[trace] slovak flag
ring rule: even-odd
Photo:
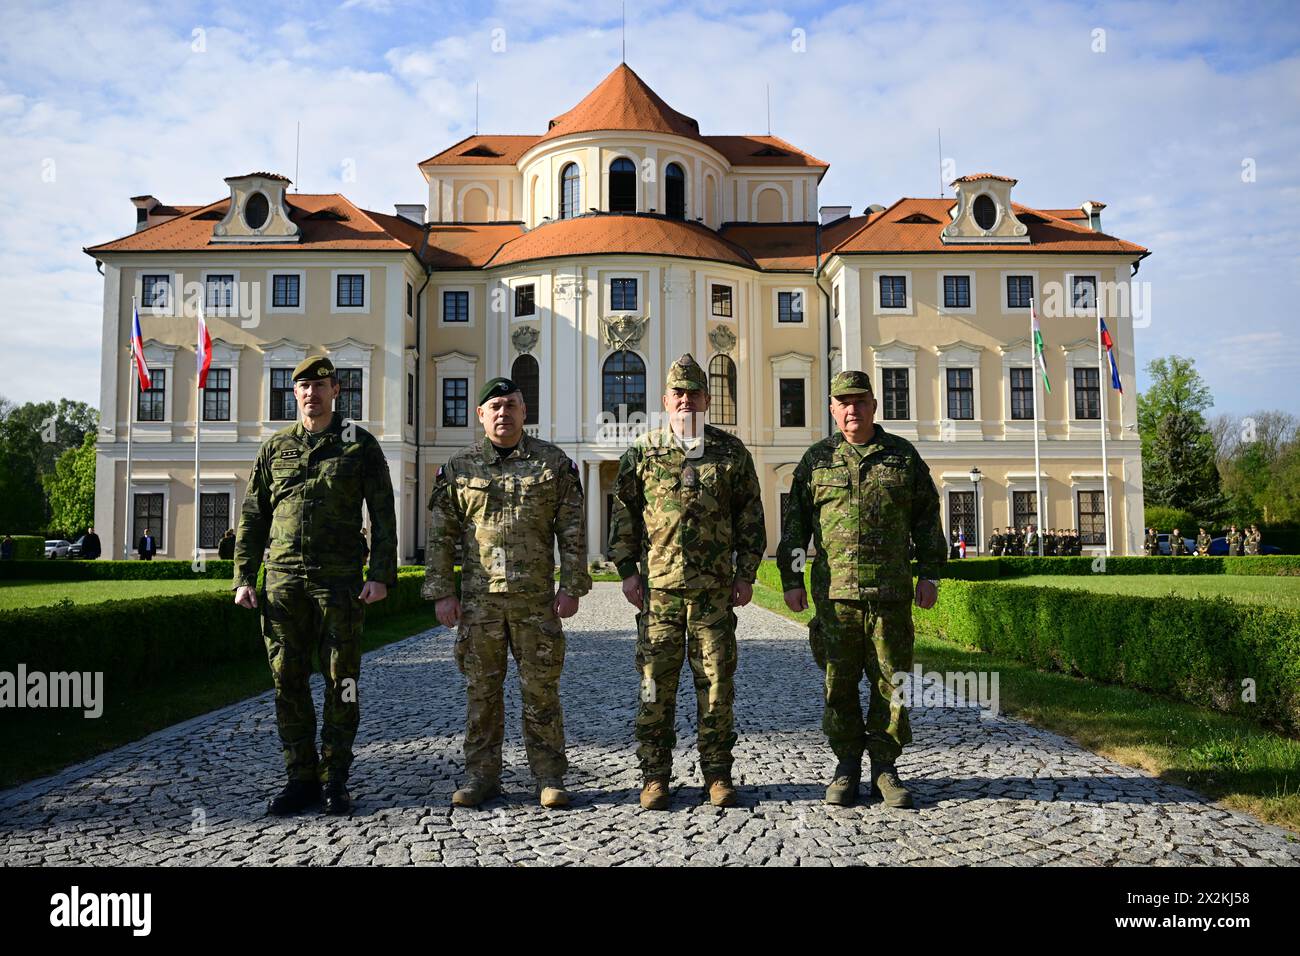
[[[1114,342],[1103,320],[1099,315],[1101,343],[1106,350],[1112,375],[1111,380],[1112,387],[1123,394],[1122,386],[1113,352]]]
[[[964,559],[966,556],[967,546],[964,534],[964,530],[959,531],[959,551],[960,557]]]
[[[205,388],[207,374],[211,363],[212,353],[211,338],[204,317],[202,307],[199,307],[197,314],[197,337],[196,358],[198,381],[198,388]]]
[[[145,355],[142,334],[138,312],[138,308],[133,305],[133,324],[131,344],[142,392],[151,388],[151,378]]]

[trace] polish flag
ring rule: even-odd
[[[212,355],[212,349],[211,338],[204,317],[202,307],[197,311],[197,338],[196,359],[198,379],[198,388],[203,389],[206,384],[206,377],[210,366]]]

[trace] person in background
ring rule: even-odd
[[[143,535],[139,540],[137,549],[140,560],[152,560],[157,550],[157,539],[151,533],[150,529],[146,528]]]

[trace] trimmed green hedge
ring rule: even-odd
[[[1121,684],[1229,712],[1294,734],[1300,731],[1300,611],[1208,599],[1150,598],[1051,588],[1032,589],[991,582],[946,581],[934,610],[913,609],[917,633],[933,634],[974,649],[1106,683]],[[1255,703],[1242,702],[1243,679],[1255,681]]]
[[[191,561],[159,559],[150,561],[134,560],[43,560],[0,562],[0,579],[44,580],[48,581],[115,580],[167,580],[201,578],[233,578],[233,561],[213,559],[205,561],[204,571],[194,571]]]
[[[176,674],[196,674],[217,663],[265,656],[258,612],[234,606],[232,592],[222,590],[209,593],[163,596],[82,605],[68,604],[0,611],[0,670],[14,673],[20,661],[30,671],[103,671],[107,693],[122,693],[159,683]],[[397,587],[389,589],[387,600],[366,607],[366,621],[379,620],[426,606],[419,593],[424,579],[423,567],[399,568]],[[432,604],[427,604],[431,628],[435,623]]]
[[[24,535],[10,535],[14,545],[14,557],[9,561],[0,562],[0,567],[6,567],[19,561],[45,561],[44,543],[46,539],[40,536]]]

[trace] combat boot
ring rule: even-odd
[[[452,797],[452,805],[462,807],[476,807],[488,800],[501,794],[500,782],[471,778],[463,787],[455,791]]]
[[[321,789],[318,780],[290,780],[276,797],[271,800],[268,809],[268,815],[277,816],[286,816],[296,814],[321,801]]]
[[[549,779],[538,782],[538,793],[541,806],[549,809],[567,807],[570,803],[570,797],[561,779]]]
[[[736,805],[737,799],[737,793],[729,775],[714,775],[706,777],[706,787],[711,805],[718,807],[730,807]]]
[[[861,766],[860,761],[839,760],[835,770],[833,779],[825,794],[825,803],[838,806],[851,806],[857,801],[861,772]]]
[[[877,766],[873,761],[872,770],[872,795],[881,797],[887,806],[897,808],[913,808],[914,804],[910,791],[904,786],[897,774],[895,766],[891,764],[881,764]]]
[[[647,778],[640,795],[640,803],[643,809],[650,810],[664,810],[668,808],[670,801],[668,777]]]
[[[324,789],[323,808],[325,814],[336,816],[345,816],[350,814],[352,809],[352,801],[344,780],[332,780],[327,782]]]

